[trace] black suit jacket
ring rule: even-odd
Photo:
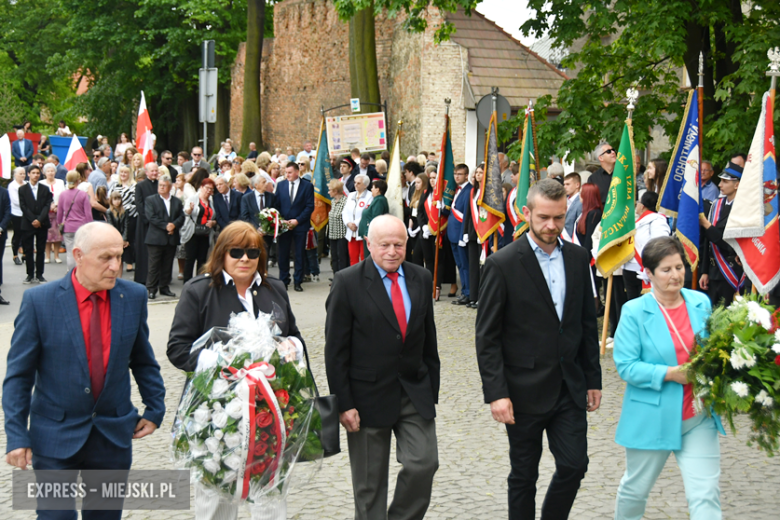
[[[48,187],[39,182],[36,186],[37,190],[37,198],[33,196],[32,188],[29,183],[24,185],[19,188],[19,201],[21,210],[23,214],[21,224],[21,231],[37,229],[32,224],[33,220],[38,220],[41,225],[41,229],[46,229],[50,228],[49,212],[52,199],[52,194]]]
[[[170,215],[166,209],[165,204],[159,193],[146,198],[144,205],[145,214],[149,225],[145,240],[145,245],[162,246],[175,246],[179,244],[180,240],[180,230],[184,222],[185,215],[183,211],[183,203],[176,197],[170,196]],[[173,234],[168,234],[166,228],[168,223],[173,223],[175,227]]]
[[[700,227],[700,233],[702,237],[701,258],[699,271],[703,274],[707,274],[711,280],[721,281],[726,280],[717,264],[711,245],[717,245],[726,262],[727,262],[738,278],[742,276],[743,272],[743,267],[737,263],[737,254],[733,248],[723,238],[723,236],[733,204],[726,204],[724,200],[718,222],[707,229]],[[704,200],[704,214],[708,216],[708,220],[712,221],[713,207],[717,201],[710,201]]]
[[[241,202],[240,220],[250,223],[256,228],[259,227],[259,220],[258,215],[260,210],[257,205],[256,190],[250,190],[242,197]],[[266,209],[274,207],[275,201],[275,194],[268,192],[264,192],[264,209]]]
[[[135,200],[138,217],[140,223],[148,227],[149,222],[147,219],[144,205],[147,198],[152,195],[158,193],[158,181],[146,179],[136,183],[135,194]]]
[[[419,414],[426,419],[434,419],[440,384],[440,365],[434,319],[432,293],[432,276],[425,268],[404,261],[403,268],[411,303],[410,317],[404,342],[391,302],[379,273],[370,259],[336,273],[327,302],[325,358],[329,386],[332,393],[337,395],[340,413],[355,408],[360,414],[361,427],[389,427],[396,423],[400,413],[402,390],[406,392]]]
[[[367,168],[367,174],[371,181],[377,179],[381,179],[382,177],[378,172],[374,164],[369,164]],[[360,174],[360,167],[359,163],[352,169],[352,178]],[[353,183],[354,186],[354,180]]]
[[[169,336],[167,355],[171,363],[178,368],[190,373],[196,369],[199,351],[190,352],[193,343],[202,335],[213,327],[227,327],[231,314],[246,311],[240,301],[234,284],[225,285],[223,278],[221,287],[212,287],[210,274],[202,274],[193,278],[184,285],[175,313]],[[270,315],[275,309],[282,312],[280,327],[282,337],[295,336],[305,345],[296,324],[285,288],[281,281],[275,278],[267,277],[261,287],[251,288],[255,315],[260,311]]]
[[[482,379],[485,402],[489,403],[502,398],[511,398],[515,413],[542,414],[551,410],[557,401],[564,381],[576,405],[585,409],[588,389],[602,389],[595,304],[592,296],[587,250],[565,241],[562,250],[566,275],[566,292],[562,321],[558,318],[550,293],[537,259],[526,236],[521,237],[489,257],[484,266],[480,288],[480,301],[476,324],[477,358]]]
[[[0,187],[0,231],[7,236],[7,231],[11,218],[11,203],[10,196],[7,189],[3,187]]]
[[[233,221],[239,220],[241,211],[241,201],[243,194],[235,189],[231,189],[229,193],[230,206],[228,207],[225,202],[224,197],[221,193],[215,192],[212,197],[215,215],[215,219],[222,230]]]

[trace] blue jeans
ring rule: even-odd
[[[705,416],[698,416],[683,422],[682,449],[673,451],[682,474],[691,520],[718,520],[722,518],[720,503],[719,479],[720,473],[720,457],[718,433],[713,419]],[[626,448],[626,471],[619,485],[616,502],[615,520],[640,520],[644,515],[648,496],[672,450],[643,450]]]
[[[460,277],[462,287],[461,292],[463,296],[469,296],[469,269],[467,248],[458,246],[457,242],[450,242],[453,253]]]

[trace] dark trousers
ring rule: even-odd
[[[33,470],[72,470],[68,476],[68,481],[75,483],[79,470],[129,470],[132,462],[132,447],[121,448],[113,444],[94,427],[83,447],[74,456],[64,459],[57,459],[33,454]],[[74,510],[37,510],[38,519],[51,520],[78,520],[78,515],[75,509],[75,499],[51,499],[57,506],[72,506]],[[119,510],[89,510],[89,501],[85,499],[81,516],[83,520],[119,520],[122,515],[122,499],[117,499],[116,505]],[[102,489],[102,482],[91,483],[85,481],[87,489]],[[116,482],[126,482],[126,473],[119,471],[116,476]],[[59,483],[64,480],[61,475],[56,478]],[[47,506],[54,506],[55,504],[45,504]],[[43,502],[38,505],[44,506]]]
[[[642,282],[638,272],[625,270],[623,272],[623,280],[625,287],[626,301],[630,301],[641,296],[642,288]]]
[[[23,233],[21,229],[22,216],[15,216],[11,215],[11,220],[13,228],[12,247],[12,256],[17,258],[19,249],[22,245]]]
[[[294,284],[298,285],[303,282],[303,267],[305,255],[305,245],[307,232],[303,230],[300,232],[296,231],[289,231],[278,236],[277,240],[278,252],[279,277],[285,285],[289,285],[290,281],[290,270],[289,265],[291,248],[294,247],[295,251],[294,268]]]
[[[334,274],[340,270],[349,266],[348,241],[344,238],[339,239],[331,239],[330,242],[331,266]]]
[[[42,277],[44,270],[45,248],[48,232],[48,228],[41,227],[41,228],[25,231],[23,239],[23,248],[26,259],[26,268],[28,277]]]
[[[533,520],[535,516],[536,483],[538,479],[538,468],[543,446],[543,431],[547,433],[549,448],[555,459],[556,470],[552,478],[542,506],[541,520],[567,520],[581,482],[585,475],[588,466],[587,445],[587,424],[586,411],[576,406],[564,383],[556,405],[548,412],[540,415],[515,413],[515,425],[507,425],[511,468],[508,485],[509,520]]]
[[[267,260],[276,261],[276,245],[273,241],[273,236],[264,235],[263,238],[264,245],[266,252]]]
[[[186,256],[185,267],[183,275],[183,280],[185,283],[193,277],[193,270],[197,261],[197,271],[200,271],[207,262],[210,244],[210,239],[209,235],[193,235],[188,242],[184,244]]]
[[[480,257],[483,246],[477,243],[476,240],[470,240],[467,245],[468,270],[469,282],[469,300],[472,302],[478,302],[481,268],[480,263]]]
[[[7,237],[7,230],[3,230],[2,234],[0,234],[0,286],[2,286],[3,280],[3,276],[2,263],[6,245]]]
[[[130,217],[128,214],[127,221],[127,231],[128,245],[124,250],[122,259],[125,264],[134,264],[135,262],[136,229],[138,217]]]
[[[156,290],[159,288],[168,288],[171,281],[173,264],[175,256],[176,246],[162,246],[146,245],[148,252],[148,273],[146,281],[146,286],[148,290]]]
[[[712,280],[710,277],[707,293],[710,298],[713,307],[719,305],[723,305],[727,306],[733,302],[736,292],[732,286],[725,280]]]

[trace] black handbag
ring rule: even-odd
[[[203,224],[195,224],[194,231],[193,235],[198,236],[205,236],[209,235],[211,228]]]
[[[307,349],[303,348],[306,359],[308,369],[314,383],[316,396],[314,399],[314,406],[320,416],[321,422],[321,429],[319,433],[319,437],[323,450],[323,459],[340,453],[340,427],[338,403],[336,395],[331,395],[321,396],[312,372]]]

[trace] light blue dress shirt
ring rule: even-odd
[[[529,242],[535,254],[551,295],[559,320],[562,320],[566,290],[565,268],[562,253],[563,242],[559,237],[558,241],[558,245],[550,256],[531,238],[530,233],[526,233]]]
[[[703,199],[712,201],[716,201],[720,196],[720,191],[717,185],[710,180],[708,183],[702,186],[701,191]]]
[[[398,274],[399,274],[398,283],[402,294],[407,324],[409,323],[411,307],[411,302],[406,283],[403,267],[399,265]],[[387,276],[387,272],[374,262],[373,262],[381,277],[388,296],[392,304],[392,293],[391,295],[392,281]]]

